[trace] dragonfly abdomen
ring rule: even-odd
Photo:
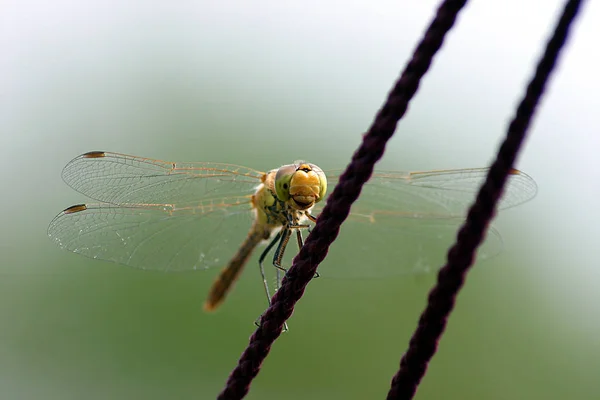
[[[254,224],[247,237],[227,266],[222,270],[211,287],[207,299],[204,304],[205,311],[213,311],[224,301],[227,294],[239,276],[243,268],[254,250],[260,242],[269,237],[270,232],[266,232],[265,229],[261,229],[259,225]]]

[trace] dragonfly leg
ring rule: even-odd
[[[263,263],[266,257],[271,250],[280,240],[282,236],[282,231],[279,231],[275,237],[271,240],[265,249],[261,254],[259,258],[259,267],[264,286],[266,296],[267,296],[268,304],[270,307],[271,303],[271,297],[268,282],[266,277]],[[260,326],[260,321],[262,314],[254,321],[255,326]],[[285,322],[283,329],[284,333],[288,331],[288,326]],[[279,289],[279,284],[278,282],[275,290]],[[278,269],[277,271],[279,275],[280,270]],[[277,280],[279,281],[279,276]]]
[[[261,317],[262,319],[262,314],[255,320],[254,324],[256,327],[260,327],[261,326],[260,321]],[[287,332],[289,329],[287,322],[284,322],[284,326],[283,327],[282,332]]]
[[[263,264],[264,260],[268,254],[275,245],[280,240],[281,236],[281,231],[279,231],[275,237],[270,242],[262,253],[259,258],[259,267],[264,286],[265,292],[269,306],[271,303],[271,297],[269,289],[268,281],[267,281]]]
[[[300,229],[296,229],[296,233],[298,245],[299,250],[303,247],[304,243],[301,231]]]
[[[280,289],[282,277],[281,278],[282,269],[277,269],[276,272],[276,284],[275,293]],[[287,322],[284,322],[283,331],[283,332],[287,332],[288,331],[288,327]]]
[[[310,225],[304,224],[300,225],[296,224],[292,225],[289,225],[288,228],[291,229],[305,229],[310,228]]]
[[[298,245],[299,250],[303,247],[304,243],[303,236],[302,238],[302,233],[300,229],[296,229],[296,233]],[[316,271],[312,279],[317,278],[320,276],[317,271]]]
[[[281,234],[281,238],[277,247],[274,254],[273,261],[273,266],[279,270],[284,272],[288,271],[281,265],[284,254],[288,243],[292,233],[292,230],[287,226],[282,229]]]

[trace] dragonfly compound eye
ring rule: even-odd
[[[327,179],[325,174],[321,168],[313,164],[311,164],[313,173],[317,175],[319,179],[319,195],[315,202],[316,203],[320,201],[325,198],[327,191]]]
[[[279,168],[276,174],[275,181],[275,187],[277,196],[279,200],[285,202],[290,199],[290,182],[293,176],[297,169],[297,165],[286,165]]]

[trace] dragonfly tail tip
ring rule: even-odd
[[[218,306],[218,303],[216,304],[213,302],[207,300],[204,304],[203,307],[204,311],[207,312],[214,312]]]

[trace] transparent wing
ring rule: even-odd
[[[360,197],[352,208],[351,213],[320,272],[324,277],[357,278],[410,274],[435,270],[444,264],[446,251],[453,243],[458,229],[463,222],[466,211],[487,174],[488,168],[474,169],[446,170],[420,172],[376,172],[365,186]],[[513,170],[498,208],[504,209],[518,205],[532,199],[538,190],[533,179],[521,171]],[[502,251],[502,238],[495,228],[489,227],[487,238],[478,251],[478,260],[491,259]],[[336,186],[340,172],[331,171],[327,173],[329,187]],[[318,215],[322,205],[313,212]]]
[[[416,218],[448,218],[465,216],[468,206],[472,203],[479,188],[484,181],[489,168],[473,168],[469,169],[441,170],[418,172],[396,172],[376,171],[364,187],[360,197],[353,207],[352,212],[367,215],[374,213],[381,215],[386,214]],[[504,209],[516,206],[532,199],[537,194],[537,185],[531,177],[521,171],[513,170],[507,182],[504,194],[499,204],[499,209]],[[333,188],[338,182],[341,171],[327,172],[328,186]]]
[[[381,219],[368,219],[352,214],[342,227],[339,237],[333,245],[319,272],[325,278],[348,279],[380,278],[392,276],[421,274],[436,271],[444,264],[449,247],[454,243],[457,232],[463,220],[458,218],[426,219],[405,218],[396,216],[387,216]],[[502,252],[503,242],[499,232],[493,227],[489,227],[487,237],[477,253],[477,262],[489,260]]]
[[[92,152],[76,157],[63,170],[63,178],[74,189],[104,203],[73,206],[61,212],[51,223],[47,234],[62,247],[85,256],[117,262],[139,268],[168,271],[192,270],[224,265],[243,241],[252,222],[251,194],[264,176],[261,172],[235,165],[212,163],[173,163],[114,153]],[[424,271],[440,266],[468,205],[485,176],[487,169],[470,169],[409,173],[377,172],[367,184],[348,221],[342,228],[344,232],[335,246],[343,251],[331,251],[322,276],[355,277],[375,277]],[[536,191],[535,181],[516,170],[510,179],[501,208],[517,205],[533,197]],[[492,227],[480,252],[480,258],[489,258],[499,253],[503,245],[500,236]],[[328,175],[330,188],[336,184],[339,174]],[[288,256],[297,254],[295,249],[287,252]]]
[[[64,181],[75,190],[98,201],[118,205],[141,204],[167,204],[177,207],[192,206],[199,201],[251,194],[256,186],[260,183],[264,173],[245,167],[229,164],[203,162],[193,163],[177,163],[115,153],[95,151],[83,154],[70,161],[65,167],[62,174]]]
[[[139,268],[170,271],[191,270],[225,264],[242,242],[252,222],[251,196],[265,174],[256,170],[229,164],[201,162],[197,163],[178,163],[108,152],[90,152],[77,157],[67,164],[63,171],[63,179],[72,188],[103,203],[73,206],[60,213],[50,224],[48,233],[55,242],[65,249],[90,257],[112,261]]]
[[[252,208],[250,196],[207,200],[193,207],[176,208],[168,204],[154,205],[117,206],[108,204],[93,204],[72,206],[56,216],[49,226],[48,235],[61,247],[91,258],[106,260],[148,270],[173,271],[186,271],[225,265],[244,239],[252,223]]]

